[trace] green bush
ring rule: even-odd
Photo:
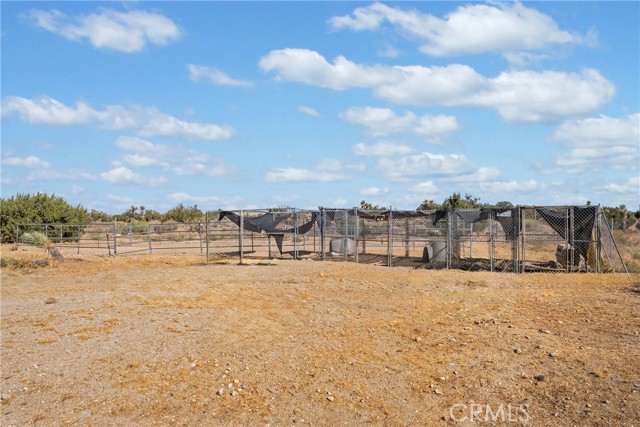
[[[175,221],[181,223],[186,223],[195,221],[200,220],[203,216],[203,212],[195,205],[191,207],[185,206],[181,203],[179,205],[168,211],[163,215],[162,222],[171,221]]]
[[[90,215],[85,208],[79,205],[74,207],[69,204],[61,197],[44,193],[38,193],[34,195],[26,194],[19,194],[8,199],[0,198],[0,236],[2,243],[15,243],[17,224],[26,223],[40,224],[44,223],[71,224],[85,224],[91,220]],[[65,228],[63,232],[63,238],[73,238],[77,232],[77,228]],[[53,233],[57,233],[56,229],[50,228]]]

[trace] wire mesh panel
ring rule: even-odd
[[[358,231],[360,224],[355,210],[337,209],[323,209],[320,213],[322,220],[322,224],[323,244],[321,249],[322,253],[322,259],[341,261],[347,261],[356,262],[358,255]]]
[[[599,212],[596,223],[597,242],[596,253],[597,262],[600,267],[600,271],[620,273],[628,273],[627,269],[625,265],[618,247],[615,241],[613,231],[609,226],[609,222],[602,212]]]

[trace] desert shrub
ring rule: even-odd
[[[33,223],[84,224],[90,221],[90,215],[85,208],[79,205],[73,206],[68,203],[61,197],[44,193],[38,193],[34,195],[26,194],[19,194],[8,199],[0,198],[0,238],[3,243],[14,243],[16,238],[16,225],[22,223]],[[78,228],[63,228],[62,237],[67,238],[77,237]],[[52,232],[58,233],[51,228]]]
[[[181,223],[186,223],[199,220],[203,217],[203,213],[196,205],[192,206],[184,206],[181,202],[179,205],[166,212],[163,216],[163,222],[168,221],[175,221]]]

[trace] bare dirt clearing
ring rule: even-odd
[[[303,261],[254,261],[253,265],[204,264],[202,258],[141,256],[126,258],[87,257],[67,259],[50,268],[2,269],[1,316],[2,372],[1,425],[185,425],[417,425],[640,426],[640,290],[631,285],[626,275],[564,274],[507,274],[417,270],[342,263]],[[471,420],[473,408],[482,412]]]

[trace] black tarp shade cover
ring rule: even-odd
[[[280,229],[276,227],[283,221],[291,217],[291,214],[283,214],[267,213],[257,217],[244,218],[244,230],[259,233],[264,232],[273,237],[281,254],[284,238],[284,234],[305,234],[311,230],[317,220],[318,212],[312,212],[311,220],[297,227],[286,229]],[[239,228],[241,216],[229,211],[221,211],[218,221],[222,221],[226,217],[236,224]]]
[[[583,256],[586,261],[588,254],[588,248],[590,243],[596,215],[596,206],[587,206],[583,207],[573,207],[573,227],[574,233],[573,235],[574,245],[579,254]],[[540,207],[535,210],[562,238],[567,239],[567,231],[569,227],[569,209],[564,209],[561,212],[546,208]]]

